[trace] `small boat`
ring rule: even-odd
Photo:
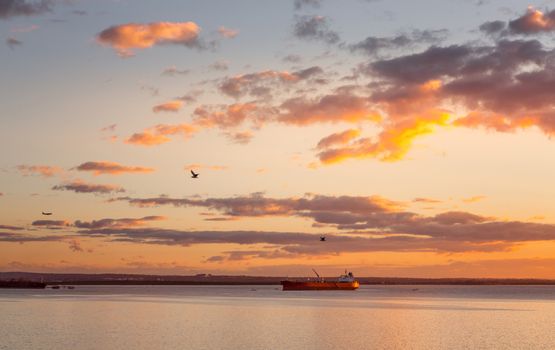
[[[50,287],[52,288],[50,289],[60,289],[60,286],[58,285],[54,285]]]
[[[325,281],[313,268],[313,270],[317,277],[317,280],[313,281],[292,281],[288,280],[280,281],[284,291],[291,291],[314,290],[356,290],[360,285],[358,281],[355,278],[352,272],[345,271],[345,274],[340,276],[336,281]]]

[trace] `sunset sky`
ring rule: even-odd
[[[555,30],[555,1],[477,0],[218,0],[203,1],[91,0],[1,0],[0,5],[0,149],[0,271],[191,274],[202,273],[294,276],[311,274],[311,267],[326,275],[337,275],[347,268],[359,276],[555,278]],[[192,180],[190,169],[201,174]]]

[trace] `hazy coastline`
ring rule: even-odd
[[[290,277],[231,275],[214,275],[208,274],[186,275],[158,275],[136,274],[79,274],[69,273],[65,274],[55,273],[13,272],[0,272],[0,280],[15,280],[40,281],[51,284],[96,285],[279,285],[281,280],[290,279],[304,279],[313,278],[312,276],[298,277]],[[548,279],[494,278],[418,278],[396,277],[371,277],[356,277],[362,285],[555,285],[555,280]],[[325,279],[335,279],[329,276]]]

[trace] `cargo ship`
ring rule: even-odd
[[[286,280],[280,282],[283,287],[282,291],[291,291],[314,290],[356,290],[360,285],[351,272],[345,271],[345,274],[340,276],[336,281],[326,281],[313,269],[314,273],[316,274],[317,278],[316,280],[298,281],[294,281]]]

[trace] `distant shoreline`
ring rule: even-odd
[[[22,272],[0,272],[0,280],[6,281],[13,280],[21,280],[39,282],[43,282],[49,285],[279,285],[280,281],[288,279],[297,280],[305,280],[312,277],[297,277],[293,278],[283,277],[253,276],[235,276],[200,274],[190,276],[170,275],[110,274],[66,274]],[[525,279],[509,278],[505,279],[495,278],[415,278],[393,277],[356,277],[362,285],[555,285],[555,279]],[[325,277],[325,279],[331,280],[336,277]]]

